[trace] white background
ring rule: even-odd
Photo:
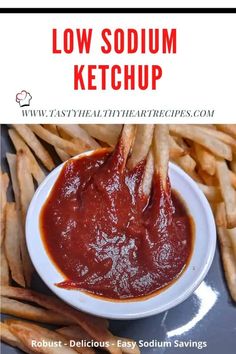
[[[34,7],[56,7],[54,8],[63,7],[103,7],[199,7],[225,7],[223,8],[231,7],[235,7],[236,1],[234,0],[117,0],[119,1],[111,0],[47,0],[1,0],[0,7]]]
[[[30,91],[32,96],[31,109],[60,108],[95,109],[118,108],[147,109],[152,108],[161,109],[205,109],[215,109],[216,115],[213,122],[236,122],[235,95],[236,71],[235,67],[236,59],[236,46],[235,42],[236,28],[236,14],[230,14],[19,14],[1,14],[0,19],[0,43],[1,53],[0,60],[1,122],[12,122],[21,120],[22,122],[40,122],[36,118],[27,120],[21,116],[20,107],[15,101],[15,94],[23,89]],[[83,63],[106,64],[160,64],[163,69],[163,76],[159,83],[156,91],[149,90],[145,91],[77,91],[73,91],[73,65]],[[138,29],[142,27],[151,28],[177,28],[177,55],[105,55],[100,53],[100,30],[105,27],[113,29],[120,27],[124,28],[132,27]],[[57,56],[52,54],[52,28],[57,28],[61,31],[68,27],[73,28],[87,28],[92,26],[94,30],[91,55],[74,54]],[[184,122],[183,118],[175,122]]]

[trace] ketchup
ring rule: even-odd
[[[49,255],[66,280],[56,285],[68,289],[77,289],[107,298],[116,299],[131,299],[149,295],[167,286],[180,276],[186,267],[191,256],[193,237],[190,217],[183,203],[177,194],[171,190],[169,180],[165,191],[158,175],[154,175],[151,194],[148,198],[142,193],[141,184],[145,166],[145,161],[140,162],[132,171],[123,165],[122,144],[118,145],[112,153],[105,149],[97,150],[91,155],[69,160],[64,166],[42,209],[40,217],[40,223],[42,238]]]

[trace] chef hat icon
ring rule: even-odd
[[[29,92],[28,92],[24,90],[23,90],[19,93],[17,93],[16,98],[16,102],[19,103],[20,107],[30,106],[28,105],[30,105],[30,101],[32,98],[32,97]]]

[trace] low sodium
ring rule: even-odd
[[[153,54],[162,53],[176,53],[177,41],[176,29],[157,29],[159,28],[151,29],[142,29],[138,30],[131,28],[125,30],[120,28],[113,31],[107,28],[101,31],[101,41],[97,42],[97,38],[95,44],[99,43],[101,52],[104,54],[114,53],[121,54],[133,54],[138,53],[142,54],[149,53]],[[91,45],[93,38],[93,29],[74,29],[67,28],[62,33],[58,33],[57,29],[53,29],[52,43],[53,45],[52,50],[54,54],[61,54],[63,53],[70,54],[74,52],[90,54]]]

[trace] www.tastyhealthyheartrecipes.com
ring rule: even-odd
[[[214,117],[215,113],[215,109],[148,109],[98,109],[94,110],[90,109],[58,109],[55,108],[51,109],[21,109],[22,117],[27,118],[35,117],[48,118],[195,118],[205,118]]]

